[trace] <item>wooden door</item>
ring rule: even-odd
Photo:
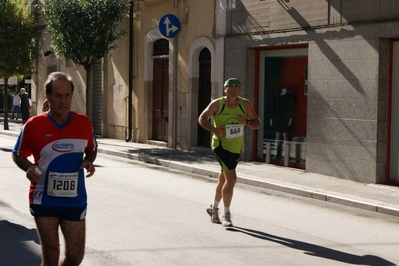
[[[168,141],[168,127],[169,91],[168,66],[169,62],[168,59],[154,59],[153,76],[153,140]]]

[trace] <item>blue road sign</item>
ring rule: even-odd
[[[175,15],[171,14],[166,14],[160,19],[158,25],[160,32],[164,37],[168,38],[172,38],[176,36],[179,33],[180,29],[180,22],[178,18]]]

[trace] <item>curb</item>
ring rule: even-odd
[[[399,209],[387,207],[382,205],[369,203],[365,201],[360,201],[348,198],[317,192],[307,189],[302,189],[297,187],[284,185],[265,181],[261,181],[241,176],[237,176],[237,182],[247,185],[269,189],[300,196],[337,204],[360,209],[379,213],[399,217]],[[213,178],[218,179],[219,172],[186,165],[162,159],[160,159],[150,156],[137,155],[126,152],[105,150],[99,148],[97,151],[105,154],[131,159],[146,163],[167,167],[189,173]]]

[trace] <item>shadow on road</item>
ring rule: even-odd
[[[244,234],[261,239],[274,242],[295,249],[302,250],[308,255],[314,256],[346,263],[356,265],[386,266],[391,266],[395,264],[380,257],[372,255],[366,255],[362,256],[351,254],[337,250],[313,244],[291,239],[278,236],[250,229],[238,227],[234,226],[236,227],[227,228],[228,231],[244,233]]]
[[[6,220],[0,220],[0,256],[1,260],[0,265],[40,265],[41,261],[40,248],[39,250],[39,254],[32,249],[33,243],[28,243],[33,241],[34,243],[39,244],[39,240],[37,234],[36,229],[29,229],[25,227],[18,224],[13,223]]]

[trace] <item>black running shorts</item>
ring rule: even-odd
[[[231,153],[231,152],[224,149],[223,148],[221,144],[213,150],[214,155],[215,155],[219,162],[221,166],[223,174],[229,170],[233,170],[237,168],[236,167],[239,161],[240,155],[239,153]]]

